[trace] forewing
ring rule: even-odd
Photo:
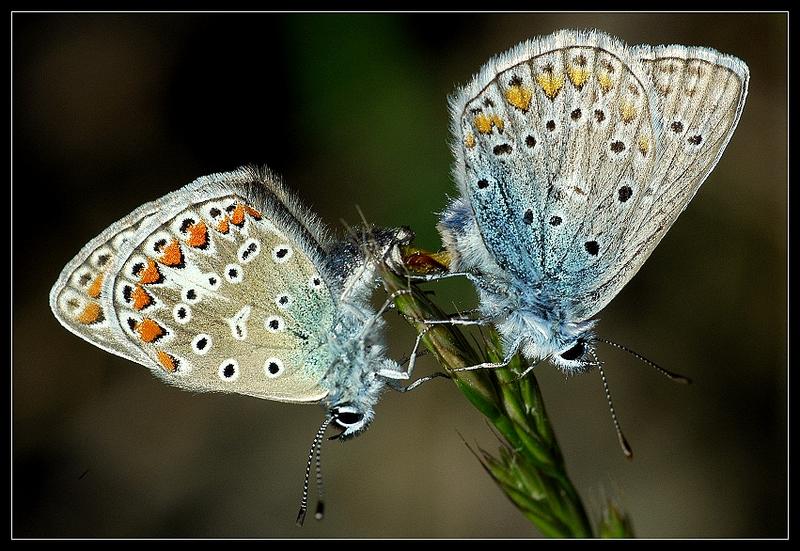
[[[595,32],[561,31],[550,36],[524,43],[490,61],[468,87],[462,90],[453,103],[457,182],[472,206],[483,241],[501,269],[531,287],[540,289],[550,308],[563,309],[580,288],[597,280],[613,247],[609,226],[630,214],[618,202],[619,190],[630,182],[647,181],[651,176],[655,157],[656,119],[643,71],[629,59],[623,45],[607,35]]]
[[[133,238],[118,252],[105,275],[99,297],[107,321],[114,329],[114,352],[144,364],[165,381],[188,390],[233,392],[284,401],[317,401],[328,393],[319,384],[329,364],[325,344],[335,309],[334,298],[319,271],[324,262],[321,240],[324,232],[317,220],[296,203],[270,175],[249,170],[205,177],[158,201],[159,211],[142,221]]]

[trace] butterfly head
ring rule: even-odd
[[[506,350],[516,349],[526,358],[537,361],[547,359],[564,373],[575,374],[586,371],[594,365],[593,344],[595,337],[593,329],[596,322],[592,320],[581,322],[570,322],[549,320],[537,313],[530,312],[525,316],[516,311],[516,315],[506,317],[497,325],[504,337]]]

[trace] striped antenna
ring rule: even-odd
[[[602,365],[593,350],[589,349],[589,351],[593,358],[597,368],[600,373],[606,397],[609,407],[613,423],[615,427],[619,442],[625,456],[629,459],[633,459],[633,452],[623,433],[619,424],[613,404],[611,395]]]
[[[328,416],[323,422],[316,434],[309,451],[303,486],[303,490],[300,507],[296,521],[297,526],[302,527],[305,519],[308,506],[308,492],[312,461],[316,460],[316,474],[318,489],[318,502],[315,516],[318,520],[322,518],[324,513],[323,490],[321,468],[321,447],[325,432],[329,424],[333,420],[333,416]]]
[[[684,384],[691,384],[691,380],[687,377],[668,371],[640,354],[622,345],[601,337],[596,337],[592,340],[604,343],[624,351],[630,354],[646,364],[652,367],[672,381]]]

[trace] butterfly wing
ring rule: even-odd
[[[580,278],[596,269],[600,255],[585,243],[597,240],[607,250],[598,214],[618,205],[612,189],[616,182],[650,180],[655,154],[652,146],[642,150],[638,144],[654,144],[657,120],[646,85],[646,75],[632,65],[622,45],[610,36],[595,32],[563,31],[547,37],[526,42],[488,62],[471,84],[463,89],[451,105],[456,136],[456,177],[463,195],[469,199],[484,243],[501,270],[530,285],[546,285],[550,297],[568,296]]]
[[[708,48],[677,46],[643,46],[632,48],[632,55],[640,60],[655,92],[657,105],[658,153],[655,172],[648,186],[639,186],[638,197],[629,208],[633,212],[617,230],[614,238],[620,245],[596,285],[577,297],[575,306],[580,316],[589,317],[604,307],[635,274],[689,203],[721,157],[739,121],[747,94],[749,75],[748,67],[739,59]]]
[[[233,392],[289,402],[319,401],[328,391],[319,384],[330,363],[325,342],[337,307],[320,269],[325,263],[323,247],[326,233],[316,217],[299,205],[271,175],[244,168],[236,172],[207,176],[134,212],[92,241],[65,269],[51,292],[51,304],[58,320],[76,334],[109,351],[145,365],[165,381],[188,390]],[[82,270],[109,247],[113,253],[99,282],[80,287]],[[120,233],[127,239],[113,242]]]
[[[698,176],[695,191],[712,167],[735,126],[735,120],[714,128],[713,151],[698,160],[707,161],[705,168],[682,157],[677,146],[668,147],[663,111],[665,104],[652,80],[655,71],[638,57],[656,59],[661,50],[631,50],[614,38],[599,32],[563,31],[525,43],[491,60],[451,103],[456,158],[455,177],[469,205],[488,256],[500,269],[536,292],[544,307],[568,320],[586,320],[602,308],[635,273],[694,193],[660,195],[652,190],[654,182],[682,182],[688,165]],[[644,239],[635,231],[646,225],[656,236]],[[672,214],[652,224],[662,206]],[[676,168],[665,173],[662,162]],[[704,123],[693,118],[694,129]],[[703,100],[712,106],[712,98],[704,95]],[[469,256],[481,259],[480,251]],[[663,202],[669,196],[670,208]]]
[[[137,362],[143,361],[140,354],[120,346],[116,340],[121,328],[110,322],[108,314],[111,305],[102,294],[103,283],[119,254],[130,247],[130,242],[138,233],[140,228],[159,212],[160,203],[156,201],[143,205],[105,230],[85,246],[64,268],[50,292],[50,306],[57,320],[69,331],[107,351]]]

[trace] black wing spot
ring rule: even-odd
[[[477,183],[479,189],[484,189],[488,187],[489,186],[489,182],[485,179],[479,179]]]
[[[533,136],[529,135],[524,139],[526,144],[529,148],[533,148],[536,144],[536,140]]]
[[[582,112],[580,108],[576,108],[578,109],[573,110],[570,115],[572,120],[578,120],[582,116]]]
[[[555,226],[559,226],[562,222],[562,218],[556,215],[551,216],[551,217],[549,221],[550,225]]]
[[[512,146],[509,144],[502,144],[495,146],[493,149],[493,153],[498,156],[504,154],[510,154],[512,151]]]
[[[547,130],[551,132],[555,130],[556,126],[556,124],[554,120],[549,120],[548,122],[547,120],[546,126]]]
[[[185,233],[189,227],[190,226],[194,224],[195,224],[195,220],[191,218],[187,218],[182,221],[182,222],[180,226],[180,232]]]
[[[525,213],[523,218],[523,222],[527,225],[531,225],[533,222],[533,212],[530,208]]]
[[[618,191],[618,198],[620,202],[625,202],[632,196],[633,192],[630,187],[626,185],[619,188]]]
[[[599,251],[599,246],[597,242],[595,241],[587,241],[585,244],[585,248],[588,253],[593,256],[597,255]]]

